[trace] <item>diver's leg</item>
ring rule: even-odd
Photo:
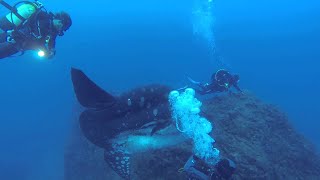
[[[5,43],[0,43],[0,59],[2,59],[10,56],[19,52],[20,51],[16,48],[15,44],[7,42],[3,42]]]
[[[0,30],[0,42],[2,43],[6,43],[7,41],[7,33],[1,29]]]

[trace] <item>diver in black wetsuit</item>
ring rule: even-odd
[[[52,58],[55,54],[55,48],[56,40],[57,36],[63,36],[65,31],[69,29],[72,24],[72,21],[68,13],[64,12],[60,12],[56,13],[47,12],[43,5],[38,1],[33,2],[25,1],[18,2],[15,6],[12,7],[3,1],[0,1],[0,3],[12,11],[5,16],[0,17],[0,59],[8,57],[15,54],[19,52],[23,52],[29,50],[35,50],[39,52],[41,51],[43,56],[47,58]]]
[[[232,87],[233,87],[238,90],[237,91],[242,93],[242,91],[239,87],[238,84],[240,77],[239,79],[239,75],[233,75],[231,74],[227,71],[223,69],[220,69],[211,76],[211,81],[212,82],[203,84],[204,83],[197,82],[189,78],[189,81],[198,86],[199,88],[195,91],[202,95],[207,94],[219,92],[223,92],[227,91]]]
[[[183,169],[186,173],[187,174],[188,180],[229,180],[232,176],[234,173],[236,169],[236,165],[235,164],[232,160],[228,159],[220,159],[218,163],[216,165],[212,166],[209,165],[201,159],[194,155],[192,155],[188,160],[185,165]]]

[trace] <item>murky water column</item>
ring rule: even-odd
[[[215,8],[215,0],[194,0],[193,3],[192,16],[193,28],[193,32],[195,36],[200,38],[204,40],[207,45],[209,49],[209,53],[210,61],[211,65],[215,68],[227,68],[228,66],[220,55],[217,46],[216,47],[215,35],[214,30],[215,32],[215,14],[214,16]]]

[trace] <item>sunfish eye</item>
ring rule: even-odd
[[[153,111],[153,115],[156,116],[157,116],[158,112],[158,109],[154,109]]]
[[[128,107],[129,106],[133,105],[132,104],[132,102],[130,98],[127,100]]]
[[[145,98],[143,97],[140,98],[140,104],[139,102],[141,108],[142,107],[144,106]]]

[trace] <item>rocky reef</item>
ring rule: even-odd
[[[204,100],[202,108],[202,115],[212,122],[214,127],[212,134],[216,141],[215,145],[221,152],[222,156],[231,159],[236,163],[237,169],[231,179],[320,179],[320,159],[319,154],[311,143],[293,128],[286,115],[273,105],[266,104],[250,93],[244,94],[227,94]],[[74,130],[66,147],[65,154],[65,180],[91,180],[122,179],[103,161],[103,150],[95,146],[86,140],[82,135],[76,124]],[[191,141],[169,148],[150,151],[146,153],[136,154],[132,157],[131,168],[132,179],[146,180],[155,179],[186,179],[186,175],[181,169],[191,154],[192,142]]]

